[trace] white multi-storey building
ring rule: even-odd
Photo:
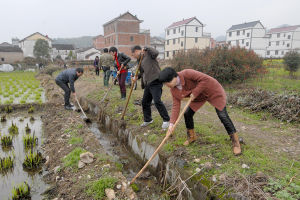
[[[292,50],[297,50],[300,54],[300,25],[296,25],[298,26],[291,26],[279,28],[273,28],[271,29],[267,32],[268,42],[266,50],[266,57],[269,58],[281,58],[288,52]]]
[[[175,22],[169,26],[165,29],[165,59],[172,59],[176,52],[184,50],[184,51],[195,48],[200,49],[204,49],[208,47],[210,47],[210,37],[211,37],[209,33],[204,33],[203,30],[204,25],[195,17],[190,18],[182,20],[182,21]]]
[[[245,49],[252,50],[256,53],[262,57],[265,57],[266,51],[267,40],[266,35],[266,30],[265,28],[260,21],[255,21],[251,22],[245,23],[231,26],[231,28],[227,30],[226,37],[226,43],[230,46],[238,46]]]

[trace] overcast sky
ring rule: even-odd
[[[265,27],[270,28],[278,26],[283,24],[296,25],[300,24],[300,0],[179,0],[119,0],[14,0],[0,0],[0,43],[5,41],[10,42],[12,37],[17,37],[21,39],[35,32],[39,32],[52,38],[63,37],[93,36],[103,34],[102,24],[128,11],[135,15],[140,19],[145,21],[140,26],[144,29],[150,29],[151,36],[155,36],[164,33],[164,29],[173,22],[188,18],[195,16],[205,25],[204,32],[210,32],[213,37],[224,35],[227,29],[232,25],[251,21],[260,20]]]

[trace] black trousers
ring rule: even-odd
[[[225,106],[224,109],[221,111],[220,111],[217,109],[215,109],[218,116],[220,120],[224,126],[228,134],[230,135],[236,132],[236,130],[233,123],[228,115],[226,108]],[[194,129],[194,125],[193,116],[195,113],[189,106],[188,108],[184,114],[185,122],[187,130],[188,129]]]
[[[96,68],[95,66],[95,71],[97,76],[99,76],[100,67],[99,69],[98,65]]]
[[[144,93],[142,101],[142,104],[144,119],[145,122],[149,122],[152,120],[151,109],[151,104],[153,99],[154,101],[154,103],[158,111],[164,122],[168,122],[170,119],[170,118],[166,109],[162,101],[161,102],[162,88],[163,85],[158,80],[154,80],[144,88]]]
[[[69,85],[59,80],[55,80],[57,85],[63,89],[65,93],[64,96],[65,106],[66,106],[70,105],[69,98],[70,100],[71,88],[70,90]]]

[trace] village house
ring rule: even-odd
[[[23,59],[24,58],[22,49],[17,46],[12,45],[6,42],[0,44],[0,64],[12,64],[19,61],[22,61]]]
[[[269,58],[281,58],[288,52],[292,50],[297,50],[300,54],[300,25],[295,25],[297,26],[290,26],[278,28],[274,28],[270,29],[267,33],[268,42],[267,44],[266,57]]]
[[[265,58],[266,45],[267,41],[266,34],[266,30],[265,28],[260,21],[252,21],[254,22],[243,23],[241,24],[233,25],[227,30],[226,35],[226,42],[229,46],[234,47],[238,46],[245,49],[252,50],[260,56]]]
[[[24,55],[24,57],[34,57],[34,52],[33,54],[35,44],[38,39],[42,39],[47,41],[49,45],[50,49],[52,46],[52,40],[46,35],[47,36],[40,34],[42,33],[37,32],[33,34],[27,37],[26,37],[20,41],[19,42],[19,46],[22,50]]]
[[[76,57],[75,53],[75,49],[73,45],[69,44],[52,44],[51,54],[51,58],[54,59],[58,57],[59,57],[64,60],[66,60],[66,58],[71,59],[73,59],[68,57],[72,56],[70,57]]]
[[[159,37],[151,37],[150,42],[150,46],[155,49],[158,50],[158,51],[159,52],[158,59],[164,59],[164,55],[165,41],[163,38]]]
[[[105,48],[104,36],[103,35],[99,35],[93,38],[93,47],[99,50],[103,49],[104,48]]]
[[[77,56],[77,60],[94,60],[94,59],[96,56],[100,56],[101,54],[101,52],[97,49],[93,47],[87,47],[89,48],[85,48],[77,50],[76,49]]]
[[[165,41],[165,59],[170,59],[179,51],[185,51],[196,48],[199,49],[204,49],[208,47],[210,47],[210,40],[211,36],[210,33],[206,33],[203,31],[204,27],[204,25],[195,17],[193,17],[188,19],[184,19],[181,21],[175,22],[173,23],[165,29],[166,40]]]
[[[140,29],[140,25],[143,21],[138,19],[137,17],[128,12],[126,12],[118,17],[111,20],[103,25],[104,35],[104,47],[109,48],[115,46],[119,51],[131,56],[131,47],[135,45],[146,46],[150,45],[150,30],[144,30]]]

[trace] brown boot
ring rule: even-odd
[[[197,139],[196,135],[194,131],[194,129],[189,129],[188,131],[187,129],[187,134],[188,138],[184,143],[184,144],[182,145],[187,146],[191,143],[192,143]]]
[[[230,135],[232,143],[233,152],[235,156],[237,156],[241,154],[241,148],[239,140],[237,133],[233,133],[235,134]]]

